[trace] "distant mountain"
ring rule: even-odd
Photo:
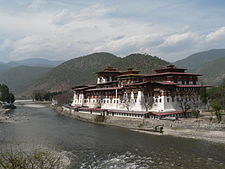
[[[178,67],[182,67],[186,68],[190,70],[195,70],[202,66],[208,62],[225,57],[225,49],[213,49],[211,50],[205,51],[193,54],[184,59],[177,61],[174,64]]]
[[[213,61],[208,62],[200,67],[201,68],[196,69],[196,73],[197,72],[203,75],[202,78],[203,81],[208,83],[209,84],[213,85],[217,85],[222,81],[220,80],[225,79],[225,57],[222,58],[213,60]]]
[[[5,64],[6,63],[0,62],[0,72],[6,70],[10,68],[10,67]]]
[[[217,85],[221,80],[225,78],[225,49],[212,49],[212,50],[201,52],[191,55],[186,58],[182,60],[180,60],[174,63],[177,67],[187,68],[188,70],[194,72],[199,73],[203,75],[203,76],[199,78],[204,81],[202,82],[212,85]]]
[[[22,91],[26,90],[27,87],[32,85],[35,81],[35,80],[39,79],[42,75],[46,74],[47,72],[51,70],[51,68],[41,67],[34,67],[24,66],[20,66],[18,67],[12,68],[4,71],[0,73],[0,81],[1,85],[3,83],[7,85],[15,94],[21,93]]]
[[[58,61],[51,61],[47,59],[39,58],[32,58],[30,59],[26,59],[18,61],[13,61],[5,64],[9,67],[25,66],[41,67],[53,67],[57,66],[65,61],[60,60]]]
[[[129,67],[132,67],[136,69],[143,70],[144,73],[151,73],[155,69],[159,68],[167,64],[167,62],[156,57],[153,57],[149,55],[137,54],[133,54],[123,58],[118,57],[112,54],[103,52],[101,53],[96,53],[81,57],[70,60],[54,68],[49,72],[42,78],[38,80],[36,84],[31,86],[26,92],[30,92],[33,90],[41,89],[45,90],[49,90],[53,91],[70,89],[72,86],[92,83],[96,83],[97,76],[96,72],[103,70],[107,66],[112,66],[121,70],[125,70]]]

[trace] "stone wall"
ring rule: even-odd
[[[185,119],[185,118],[178,120],[174,121],[170,120],[162,120],[156,119],[138,118],[121,117],[109,116],[105,116],[105,121],[100,123],[102,124],[111,125],[129,128],[137,128],[151,129],[155,127],[155,126],[162,125],[166,128],[189,129],[194,129],[215,130],[225,130],[225,124],[223,123],[217,124],[219,123],[214,123],[207,121],[203,120],[189,119]],[[95,114],[90,114],[90,112],[80,112],[68,110],[60,111],[63,109],[58,109],[58,111],[65,115],[70,117],[76,119],[84,121],[96,123],[95,118],[99,115]]]
[[[213,123],[205,121],[192,119],[187,119],[189,120],[183,119],[174,121],[170,120],[166,120],[150,119],[137,119],[125,117],[117,117],[107,116],[106,119],[106,123],[108,124],[125,127],[132,128],[152,128],[159,125],[162,125],[167,128],[194,129],[198,129],[217,130],[225,130],[225,124],[220,123],[220,124],[217,123]]]

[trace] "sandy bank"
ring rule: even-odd
[[[141,133],[157,135],[166,135],[178,137],[188,138],[204,140],[212,142],[221,143],[225,144],[225,131],[211,131],[207,130],[183,129],[174,129],[164,128],[163,133],[149,131],[147,130],[133,129],[131,130],[139,132]]]

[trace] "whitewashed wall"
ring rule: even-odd
[[[117,98],[109,99],[111,98],[105,98],[101,100],[100,100],[96,98],[88,99],[84,99],[84,95],[82,94],[77,95],[75,92],[73,101],[72,106],[86,106],[90,108],[99,108],[113,110],[123,110],[127,111],[127,108],[123,101]],[[172,97],[170,96],[160,96],[156,98],[154,96],[154,102],[152,108],[148,111],[157,112],[164,112],[181,111],[182,109],[180,105],[180,101],[177,101],[177,98],[182,99],[178,96],[174,97],[174,102],[172,101]],[[129,105],[129,111],[146,111],[146,109],[143,103],[144,96],[142,91],[138,91],[137,97],[135,101],[134,94],[135,93],[131,93],[131,101]],[[205,108],[205,106],[201,104],[200,97],[198,97],[198,104],[202,106],[199,108]],[[169,102],[166,100],[169,99]],[[157,103],[156,101],[157,98]],[[161,103],[160,101],[161,98]]]

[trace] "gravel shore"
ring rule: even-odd
[[[163,131],[163,133],[149,131],[147,130],[131,129],[134,131],[136,131],[142,133],[158,135],[168,135],[177,137],[190,138],[195,139],[199,139],[208,141],[212,142],[225,144],[225,131],[216,131],[195,129],[176,129],[170,128],[172,129],[166,128],[164,128]]]

